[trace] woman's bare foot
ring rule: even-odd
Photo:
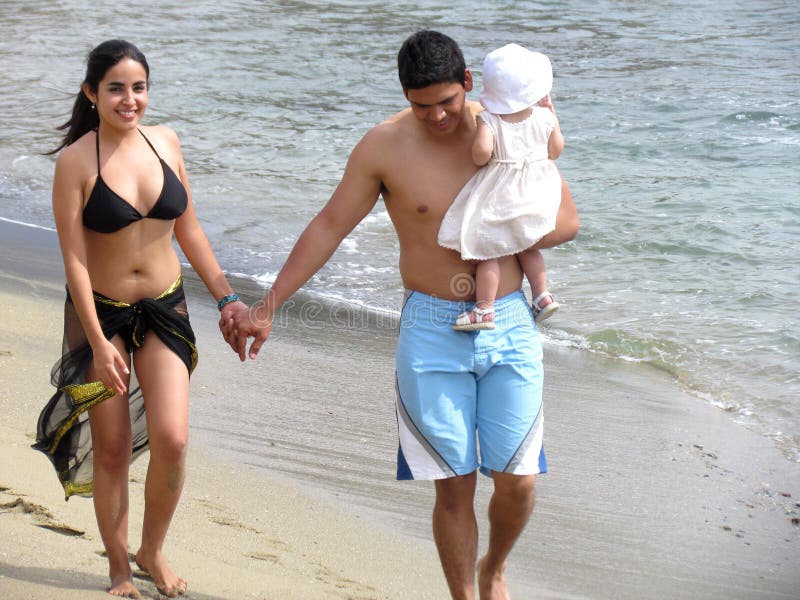
[[[485,556],[478,561],[476,568],[478,579],[479,600],[511,600],[507,588],[504,574],[505,568],[505,563],[498,571],[492,572],[485,565]]]
[[[161,595],[172,598],[185,594],[188,585],[186,580],[177,576],[171,568],[166,560],[163,556],[160,551],[151,557],[146,557],[144,552],[140,548],[135,557],[135,561],[139,568],[147,574],[155,584],[158,591]]]
[[[108,590],[108,593],[114,596],[137,599],[141,598],[141,596],[137,589],[133,584],[130,573],[127,577],[123,576],[112,578],[111,586]]]

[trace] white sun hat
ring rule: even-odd
[[[489,111],[496,114],[508,114],[518,112],[535,104],[551,92],[553,79],[551,61],[543,54],[531,51],[517,44],[511,43],[493,51],[486,56],[483,63],[483,88],[480,94],[480,102]]]

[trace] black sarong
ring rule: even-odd
[[[32,447],[43,452],[51,459],[65,491],[66,500],[72,495],[91,496],[93,487],[93,453],[88,410],[115,393],[100,381],[86,382],[86,372],[94,357],[68,291],[65,306],[63,350],[62,356],[52,369],[51,381],[57,390],[40,414],[37,427],[37,442]],[[129,352],[134,352],[142,346],[146,332],[151,330],[182,360],[191,374],[197,364],[197,353],[194,333],[190,325],[181,275],[171,287],[154,299],[143,299],[133,304],[114,300],[95,292],[94,299],[98,317],[107,340],[120,334]],[[129,391],[129,403],[132,433],[132,461],[148,447],[144,400],[132,370]]]

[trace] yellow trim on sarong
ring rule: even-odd
[[[131,304],[126,302],[112,299],[98,293],[94,291],[93,296],[94,300],[102,303],[108,305],[120,308],[127,308],[132,306]],[[154,298],[154,300],[159,300],[175,292],[182,284],[182,274],[179,274],[177,279],[163,292]]]
[[[85,482],[87,483],[78,484],[68,481],[61,481],[65,492],[65,499],[67,499],[73,495],[91,496],[93,491],[93,481]]]
[[[67,499],[73,495],[91,496],[93,492],[92,469],[82,468],[92,452],[87,411],[115,395],[115,391],[99,381],[83,381],[87,367],[82,358],[90,348],[88,342],[77,340],[81,343],[65,351],[70,363],[59,362],[61,387],[41,413],[35,448],[48,454],[55,467]],[[142,345],[140,325],[154,331],[185,362],[188,349],[190,373],[196,368],[198,354],[185,306],[185,297],[182,291],[183,278],[180,273],[176,280],[155,298],[147,298],[131,303],[115,300],[96,292],[92,293],[97,309],[102,315],[105,335],[120,335],[136,349]],[[148,448],[147,432],[145,423],[142,436],[132,450],[131,461]],[[143,410],[141,392],[138,387],[131,391],[129,402],[134,399]],[[67,304],[72,302],[67,288]]]
[[[80,384],[71,384],[63,387],[59,390],[67,395],[77,406],[68,419],[64,421],[54,435],[53,440],[48,449],[51,454],[55,452],[63,436],[74,424],[81,414],[103,401],[113,396],[115,393],[114,389],[109,388],[99,381]]]

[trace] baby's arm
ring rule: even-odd
[[[482,119],[478,117],[477,122],[477,130],[472,147],[472,158],[475,165],[480,167],[486,164],[492,158],[494,143],[494,137],[492,131]]]
[[[554,118],[554,125],[552,130],[548,139],[548,158],[554,160],[558,158],[562,152],[565,144],[564,138],[560,128],[560,124],[550,97],[549,95],[548,95],[538,102],[538,105],[550,109]]]

